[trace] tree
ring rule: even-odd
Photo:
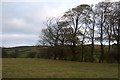
[[[101,2],[93,6],[91,6],[87,4],[78,5],[77,7],[70,9],[69,10],[65,12],[63,16],[59,18],[51,18],[46,21],[46,24],[47,28],[43,29],[42,32],[42,39],[39,41],[45,45],[46,44],[51,46],[51,50],[53,51],[53,55],[54,59],[67,59],[68,54],[64,53],[65,51],[63,50],[67,50],[68,46],[70,49],[71,47],[72,59],[70,59],[74,61],[78,59],[78,54],[80,58],[79,61],[81,58],[81,61],[87,61],[88,56],[91,62],[93,62],[95,58],[94,55],[94,47],[95,39],[100,42],[101,46],[100,45],[99,63],[103,62],[105,56],[107,56],[104,53],[104,43],[108,41],[109,45],[108,51],[107,53],[111,53],[111,41],[116,42],[117,42],[118,54],[119,52],[119,43],[120,43],[119,39],[120,39],[119,35],[120,27],[119,29],[120,23],[120,14],[119,2],[113,2],[115,3],[107,2]],[[88,52],[88,54],[84,53],[86,48],[91,48],[91,52],[90,53],[90,49],[86,52]],[[86,46],[87,41],[88,42],[91,41],[91,45],[90,47]],[[108,55],[110,56],[112,54]]]
[[[94,51],[94,36],[95,32],[96,20],[96,14],[94,8],[94,6],[93,5],[89,6],[88,13],[89,14],[85,14],[89,17],[86,18],[86,24],[87,22],[86,26],[88,26],[88,33],[86,34],[87,36],[88,41],[89,40],[88,42],[91,41],[91,62],[93,62],[94,58],[93,57],[94,53],[93,55]]]
[[[120,1],[118,2],[114,2],[112,8],[113,6],[114,11],[113,9],[113,17],[112,15],[113,21],[113,36],[112,34],[113,39],[117,42],[117,51],[119,57],[120,55],[119,54],[120,50],[119,52],[120,46],[119,47],[120,39],[120,27],[119,29],[120,25]],[[119,63],[119,58],[118,61]]]
[[[46,29],[42,29],[42,38],[39,42],[48,43],[48,45],[55,46],[53,45],[58,45],[58,40],[59,36],[58,32],[59,34],[60,29],[57,24],[55,19],[53,18],[51,18],[47,20],[45,24],[47,27]],[[40,37],[41,37],[41,36],[40,35]],[[43,41],[44,41],[45,42],[43,42]]]
[[[96,23],[95,19],[95,15],[96,15],[93,8],[92,9],[92,28],[89,30],[92,30],[92,34],[91,38],[92,40],[91,53],[91,62],[93,62],[93,58],[94,48],[94,39],[95,27],[95,23]]]
[[[96,9],[97,21],[97,25],[100,31],[100,37],[98,37],[100,40],[101,48],[101,52],[99,60],[99,63],[103,62],[104,50],[103,43],[103,39],[104,35],[102,34],[104,34],[104,30],[105,18],[106,8],[107,10],[106,5],[106,3],[105,2],[101,2],[97,4],[96,5]]]
[[[120,52],[119,54],[120,49],[119,51],[120,47],[120,43],[119,45],[120,41],[120,1],[115,3],[116,7],[115,11],[117,16],[116,20],[117,19],[116,21],[117,25],[117,51],[119,58],[118,57],[118,62],[120,62],[119,57],[120,59]]]
[[[119,57],[120,59],[120,52],[119,54],[120,50],[119,51],[120,48],[120,0],[117,4],[117,9],[118,19],[118,23],[117,34],[118,32],[117,37],[118,35],[117,40],[117,49],[118,51],[117,51],[119,58],[118,57],[118,62],[120,62]]]
[[[83,32],[82,34],[81,31],[80,31],[84,24],[85,25],[87,25],[87,22],[90,20],[88,19],[89,20],[85,19],[89,17],[88,13],[89,13],[90,6],[86,4],[82,4],[84,5],[80,5],[75,8],[73,8],[68,11],[64,14],[64,18],[68,20],[69,22],[70,20],[71,28],[73,29],[73,33],[71,34],[72,36],[72,42],[73,44],[71,50],[72,48],[73,54],[73,60],[75,60],[76,51],[75,53],[76,44],[79,42],[79,38],[78,37],[80,36],[85,37],[85,33]],[[86,31],[86,28],[82,28],[85,29],[82,31]],[[84,39],[83,37],[82,41],[82,43]],[[85,27],[87,26],[83,26]]]
[[[59,37],[59,41],[61,46],[64,46],[66,43],[68,39],[67,38],[67,33],[68,35],[71,31],[70,28],[66,27],[69,25],[69,22],[64,20],[59,20],[57,24],[59,25],[57,26],[62,28],[60,28]]]
[[[58,19],[52,18],[50,19],[48,19],[46,23],[47,28],[42,30],[42,39],[38,42],[47,43],[49,44],[47,45],[52,45],[50,46],[54,48],[53,54],[54,52],[54,59],[58,58],[57,57],[57,51],[58,47],[56,46],[62,45],[63,46],[67,38],[66,39],[66,34],[67,34],[69,30],[67,28],[68,22],[63,20],[61,19],[63,18],[56,18]]]
[[[105,26],[104,27],[106,35],[107,34],[106,39],[106,41],[107,39],[109,44],[108,53],[110,53],[111,43],[110,45],[112,38],[112,29],[114,22],[113,24],[113,19],[112,15],[113,17],[112,12],[113,9],[112,8],[112,3],[108,2],[105,2],[104,5],[106,9],[105,13],[104,11],[105,19]]]

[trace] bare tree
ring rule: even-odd
[[[86,18],[90,17],[88,15],[89,12],[88,11],[90,8],[90,6],[86,4],[82,4],[84,5],[80,5],[75,8],[73,8],[68,11],[64,14],[65,20],[66,18],[69,22],[70,20],[71,28],[73,28],[72,38],[73,48],[72,46],[73,56],[73,60],[75,60],[75,56],[76,54],[75,49],[76,45],[79,40],[78,36],[79,37],[80,36],[85,37],[85,33],[83,32],[83,33],[80,31],[83,26],[83,25],[87,25],[87,22],[90,21]],[[85,29],[87,28],[83,28],[84,30],[83,31],[87,31]],[[82,43],[84,39],[83,37],[82,41]]]
[[[112,24],[114,24],[113,21],[113,16],[112,18],[113,14],[112,15],[113,8],[112,7],[112,3],[108,2],[105,2],[104,5],[106,9],[105,13],[104,11],[105,19],[105,25],[104,23],[105,26],[104,27],[106,35],[107,33],[106,40],[108,40],[109,45],[108,52],[109,53],[110,53],[111,43],[110,45],[112,38],[112,26],[113,28]]]
[[[104,51],[103,42],[104,38],[103,40],[104,34],[103,36],[104,32],[105,18],[106,8],[107,10],[106,5],[106,3],[105,2],[101,2],[97,4],[96,5],[96,9],[97,21],[97,25],[100,30],[100,38],[101,48],[101,52],[99,60],[99,63],[103,62]]]
[[[114,20],[114,24],[115,22],[114,29],[114,35],[115,39],[117,42],[117,48],[118,58],[118,63],[119,61],[120,54],[119,53],[120,49],[119,51],[120,47],[120,1],[118,2],[114,2],[113,7],[114,5],[114,17],[115,15]]]

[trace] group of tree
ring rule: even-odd
[[[100,43],[100,52],[98,60],[98,62],[103,62],[104,58],[105,51],[104,48],[105,43],[109,43],[107,53],[108,56],[112,54],[111,47],[111,43],[116,43],[117,45],[117,52],[113,52],[115,55],[116,53],[116,60],[119,61],[119,53],[120,45],[119,47],[120,41],[119,42],[120,36],[120,27],[120,2],[99,2],[98,4],[94,5],[82,4],[74,8],[70,9],[64,13],[64,15],[58,18],[51,18],[47,19],[46,23],[44,24],[48,27],[44,29],[42,29],[42,34],[41,33],[39,42],[45,45],[50,45],[51,47],[50,51],[51,50],[55,59],[60,58],[60,59],[62,58],[57,56],[65,55],[64,54],[65,48],[71,48],[68,50],[71,50],[71,55],[69,51],[66,53],[70,54],[68,56],[69,58],[72,54],[71,60],[75,61],[77,59],[78,55],[79,53],[80,55],[80,61],[86,61],[85,51],[90,48],[90,50],[89,61],[93,62],[94,60],[94,52],[95,54],[94,48],[94,44],[96,43]],[[90,47],[86,47],[87,43],[91,43],[92,44],[88,46]],[[50,52],[49,50],[48,55]],[[42,39],[41,37],[42,36]],[[59,53],[61,54],[58,54]]]

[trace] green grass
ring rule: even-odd
[[[99,63],[90,63],[69,61],[52,60],[44,59],[32,58],[34,59],[30,58],[4,58],[3,60],[2,58],[3,64],[3,70],[2,74],[3,78],[117,78],[118,76],[118,64]]]

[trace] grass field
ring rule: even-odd
[[[85,63],[70,61],[50,60],[44,59],[32,58],[34,59],[30,58],[6,58],[2,59],[3,63],[2,63],[3,68],[2,73],[3,78],[117,78],[118,76],[118,64],[99,63]]]

